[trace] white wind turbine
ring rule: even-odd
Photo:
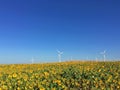
[[[72,61],[73,60],[72,55],[70,59]]]
[[[98,58],[96,56],[96,62],[98,62]]]
[[[64,53],[62,52],[61,52],[58,50],[57,49],[58,55],[59,62],[61,62],[61,55]]]
[[[103,55],[104,61],[105,63],[106,57],[106,50],[105,50],[99,54],[102,54]]]
[[[34,62],[34,58],[32,56],[32,65]]]

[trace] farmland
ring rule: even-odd
[[[73,61],[69,62],[54,63],[38,64],[18,64],[4,65],[0,65],[0,90],[120,90],[120,62],[88,62]]]

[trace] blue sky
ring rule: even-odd
[[[33,56],[36,60],[36,62],[44,62],[57,61],[57,54],[56,50],[58,49],[64,52],[62,60],[66,60],[72,56],[74,60],[75,59],[93,59],[97,58],[102,59],[102,55],[99,53],[105,50],[107,50],[106,55],[107,59],[120,59],[120,4],[119,6],[120,1],[118,0],[1,0],[0,3],[0,63],[25,63],[30,62]]]

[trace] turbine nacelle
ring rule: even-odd
[[[106,50],[104,50],[104,51],[99,54],[105,54],[106,52]]]
[[[58,54],[60,54],[60,55],[64,53],[62,52],[61,52],[58,50],[57,49]]]

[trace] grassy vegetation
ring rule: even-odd
[[[73,61],[69,62],[54,63],[42,64],[24,64],[0,65],[0,90],[120,90],[120,62],[84,62],[76,61]]]

